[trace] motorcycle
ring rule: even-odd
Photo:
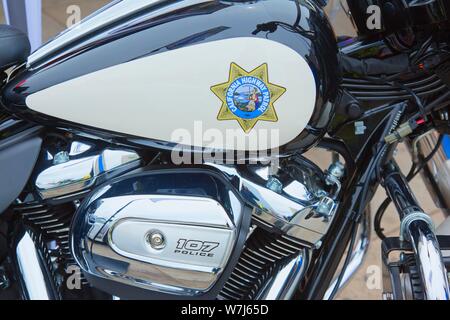
[[[408,182],[421,173],[438,205],[447,214],[450,207],[450,175],[443,147],[449,129],[450,81],[450,4],[444,0],[347,0],[348,12],[358,32],[358,37],[336,37],[321,0],[183,0],[124,0],[111,3],[32,53],[26,36],[9,26],[0,27],[0,63],[2,71],[0,142],[0,288],[1,299],[192,299],[247,300],[333,299],[362,263],[369,244],[372,219],[376,233],[382,240],[383,299],[392,300],[449,300],[449,230],[439,232],[430,216],[421,208]],[[399,236],[386,238],[382,226],[383,213],[392,201],[400,219]],[[395,162],[395,150],[402,141],[409,147],[414,164],[406,176]],[[372,218],[369,204],[380,185],[388,196]],[[313,161],[307,153],[316,151],[322,155]],[[370,24],[378,15],[382,22]]]

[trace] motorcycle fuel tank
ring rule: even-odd
[[[324,135],[333,114],[333,105],[339,81],[336,43],[333,31],[321,7],[313,1],[266,0],[256,1],[187,0],[183,1],[153,0],[123,0],[114,2],[40,48],[29,57],[27,65],[16,71],[3,93],[3,104],[6,109],[20,117],[47,125],[92,131],[100,135],[119,137],[170,148],[179,145],[220,150],[251,151],[278,149],[283,152],[306,150]]]

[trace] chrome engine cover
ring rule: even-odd
[[[121,177],[95,190],[82,204],[75,215],[71,229],[71,248],[73,255],[91,283],[98,288],[124,298],[163,298],[167,295],[194,298],[215,298],[237,262],[242,250],[250,225],[251,211],[242,201],[229,182],[219,174],[207,169],[168,169],[142,172]]]
[[[55,150],[50,150],[49,146],[45,147],[37,166],[37,175],[34,182],[37,192],[42,200],[46,200],[50,202],[64,202],[74,198],[81,198],[93,189],[93,187],[102,183],[106,180],[120,175],[126,172],[140,167],[142,159],[135,151],[124,149],[115,149],[98,146],[93,142],[85,139],[71,141],[65,148],[52,148]]]

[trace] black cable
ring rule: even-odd
[[[387,84],[393,87],[402,89],[408,93],[414,100],[420,111],[419,113],[415,115],[412,119],[416,119],[420,114],[425,120],[427,119],[426,115],[430,110],[430,106],[434,106],[450,97],[450,91],[442,97],[433,102],[429,105],[425,107],[420,97],[410,88],[401,83],[394,81],[390,81],[385,79],[373,77],[363,77],[367,80],[379,84]],[[397,104],[392,104],[379,107],[366,111],[359,117],[355,119],[351,119],[344,121],[336,126],[332,131],[331,134],[332,135],[338,132],[346,125],[352,123],[356,121],[360,121],[377,113],[396,107]]]
[[[347,255],[340,273],[337,279],[333,290],[328,299],[331,300],[334,298],[339,289],[346,270],[351,260],[352,256],[353,248],[355,244],[357,231],[359,222],[359,218],[364,210],[366,206],[360,206],[359,210],[353,222],[352,228],[351,233],[352,231],[352,236],[350,242]],[[380,149],[375,159],[371,165],[376,167],[380,163],[385,151],[387,147],[385,143]],[[365,203],[367,199],[367,195],[370,185],[371,177],[368,178],[364,184],[361,199],[361,203]],[[372,169],[367,171],[372,172]]]
[[[332,292],[329,297],[329,301],[333,299],[338,291],[346,270],[351,260],[352,256],[353,248],[355,244],[357,231],[358,229],[359,219],[362,213],[365,209],[365,205],[361,205],[352,226],[352,235],[348,250],[348,252],[342,268]],[[376,157],[372,165],[376,170],[379,165],[387,148],[387,144],[383,144],[378,152]],[[361,203],[367,203],[367,195],[370,185],[371,177],[368,178],[364,184],[361,199]],[[367,171],[372,172],[372,169]]]
[[[420,115],[425,119],[426,119],[426,109],[423,102],[419,96],[410,88],[405,85],[404,84],[394,80],[388,80],[383,78],[377,77],[371,77],[368,76],[364,77],[366,80],[374,82],[378,84],[386,84],[394,88],[397,88],[402,89],[408,93],[414,100],[420,111]]]
[[[416,64],[422,57],[422,56],[431,45],[433,41],[433,37],[431,35],[422,45],[419,49],[414,55],[414,57],[412,57],[412,63]]]
[[[340,287],[340,285],[344,276],[346,270],[351,260],[353,251],[353,248],[355,244],[357,231],[358,229],[358,224],[357,222],[353,222],[352,228],[351,233],[352,231],[352,235],[348,250],[347,255],[340,273],[336,281],[336,283],[333,289],[333,290],[328,298],[328,300],[333,300]]]
[[[420,165],[414,173],[411,173],[412,169],[411,167],[411,169],[409,175],[408,173],[407,181],[409,182],[420,172],[435,155],[438,151],[443,141],[444,135],[442,134],[440,134],[436,145],[434,148],[426,158],[425,157],[423,161],[421,161]]]
[[[352,256],[353,249],[355,242],[356,238],[356,234],[358,229],[359,220],[366,207],[364,204],[366,204],[368,199],[368,194],[370,186],[370,182],[372,181],[372,173],[376,174],[379,168],[386,151],[388,147],[384,141],[382,141],[373,147],[379,150],[373,150],[376,156],[371,163],[371,167],[366,171],[370,174],[365,181],[362,187],[361,200],[361,206],[359,207],[353,220],[351,241],[350,242],[347,255],[342,268],[332,292],[329,297],[329,301],[333,299],[338,291],[346,270],[351,260]],[[392,120],[390,121],[395,123],[396,115],[392,114],[388,117]],[[396,113],[404,111],[404,108],[397,106],[396,108],[398,109]]]
[[[346,120],[338,124],[329,132],[330,136],[334,135],[342,129],[343,127],[356,121],[360,121],[372,116],[377,113],[393,109],[398,105],[396,104],[392,104],[388,105],[385,105],[371,109],[368,110],[362,113],[362,115],[357,118],[353,119]]]
[[[429,155],[422,160],[421,161],[418,167],[414,162],[411,168],[406,177],[407,182],[411,181],[416,177],[418,173],[420,173],[427,164],[435,155],[438,151],[442,143],[444,137],[441,133],[438,140],[436,145]],[[381,226],[381,222],[387,208],[391,202],[391,198],[387,197],[378,209],[374,217],[374,229],[378,237],[383,241],[386,237],[383,232],[384,230]]]
[[[446,100],[450,99],[450,91],[447,91],[447,92],[443,94],[438,98],[427,105],[425,109],[427,113],[428,112],[434,111],[434,109],[438,107],[442,104],[445,106],[449,102]]]
[[[379,207],[374,217],[374,229],[378,237],[382,240],[386,238],[386,237],[383,232],[384,230],[381,226],[381,222],[385,212],[391,202],[391,200],[388,196],[382,203]],[[408,182],[412,180],[417,167],[415,163],[413,163],[410,170],[407,175],[406,178]]]
[[[387,237],[383,234],[384,229],[381,226],[381,221],[383,217],[386,210],[391,202],[391,198],[387,197],[380,206],[377,211],[374,218],[374,228],[375,232],[380,239],[383,240]]]

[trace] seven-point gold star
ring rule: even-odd
[[[226,120],[237,120],[245,133],[249,133],[258,121],[265,121],[276,122],[279,120],[273,104],[286,92],[286,89],[282,87],[269,82],[268,71],[268,66],[266,62],[249,73],[235,63],[231,63],[228,82],[216,85],[211,87],[212,92],[222,101],[222,106],[217,117],[217,119],[221,121]],[[256,78],[262,81],[267,87],[270,93],[270,100],[267,109],[258,117],[251,119],[245,119],[238,116],[233,113],[228,106],[226,98],[227,92],[230,86],[236,79],[249,76]]]

